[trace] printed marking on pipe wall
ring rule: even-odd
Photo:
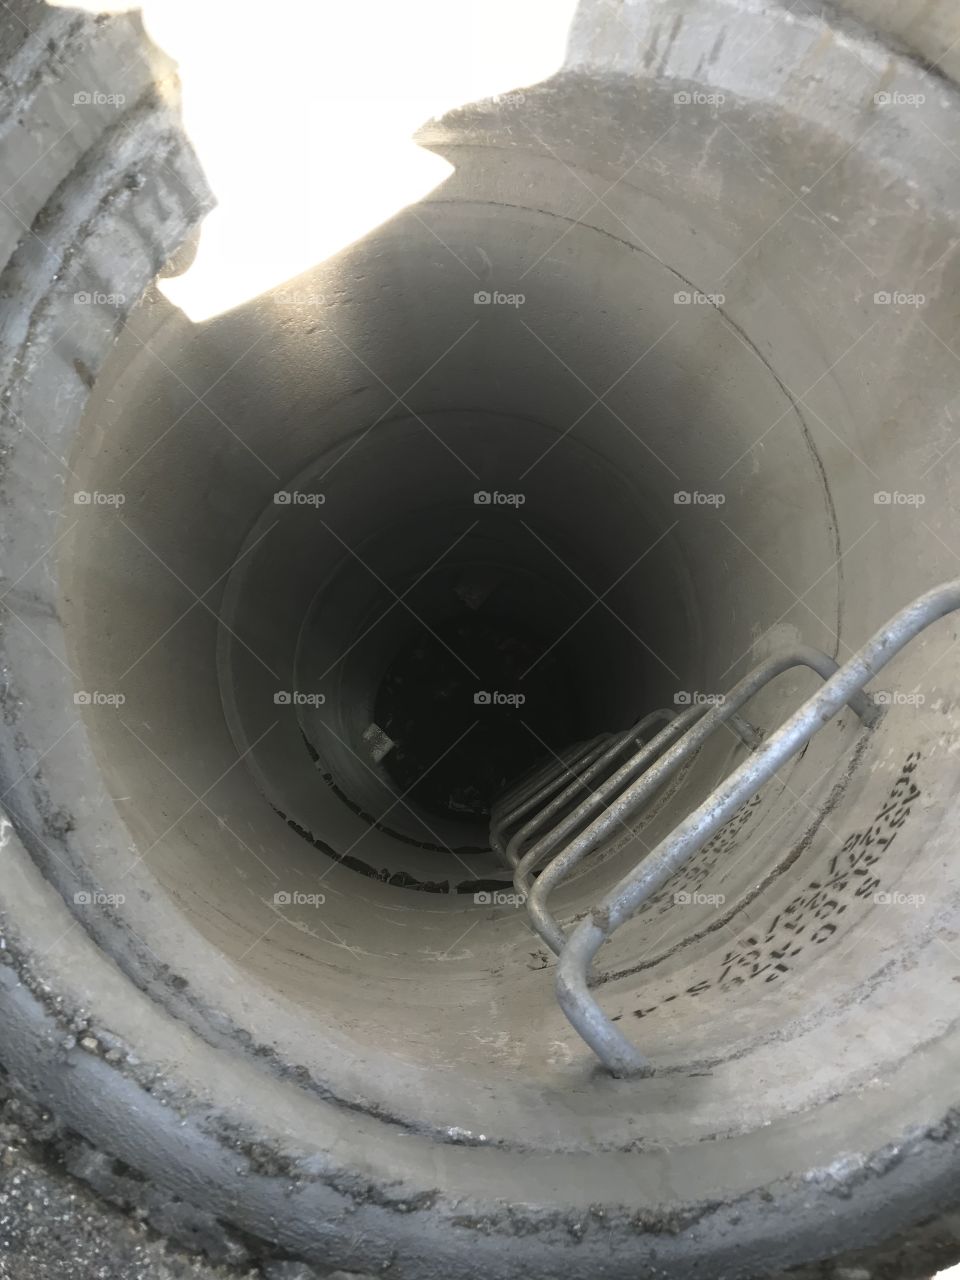
[[[755,816],[765,797],[765,791],[761,790],[742,806],[726,824],[707,842],[697,856],[684,866],[639,909],[636,919],[651,913],[661,915],[673,909],[676,905],[675,898],[678,893],[687,892],[693,895],[700,894],[711,873],[736,846],[745,826]],[[577,920],[582,919],[586,913],[582,913],[573,918]]]
[[[765,930],[749,933],[723,955],[716,979],[702,979],[652,1005],[632,1011],[641,1019],[684,996],[696,997],[714,989],[725,993],[759,978],[768,984],[778,981],[791,971],[795,959],[809,946],[819,946],[837,935],[843,914],[857,900],[869,905],[882,898],[878,862],[902,831],[922,793],[913,777],[922,756],[914,750],[908,754],[896,779],[868,827],[851,833],[827,860],[823,875],[809,881],[802,891],[772,917]]]
[[[760,791],[738,810],[736,814],[708,841],[701,852],[701,856],[689,861],[644,907],[661,915],[673,908],[678,893],[700,894],[710,874],[735,847],[744,828],[753,817],[762,803],[764,792]],[[643,907],[637,915],[643,915]]]

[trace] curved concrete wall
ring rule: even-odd
[[[12,1018],[40,1017],[26,996],[53,989],[66,1010],[86,1002],[133,1065],[83,1061],[85,1087],[132,1109],[141,1089],[159,1087],[193,1129],[183,1150],[147,1104],[112,1143],[128,1159],[134,1134],[150,1174],[189,1184],[212,1211],[316,1260],[366,1268],[396,1254],[398,1274],[461,1276],[627,1275],[654,1263],[721,1276],[734,1249],[756,1269],[880,1237],[946,1200],[952,1136],[935,1137],[955,1102],[955,830],[956,621],[944,620],[883,673],[889,709],[875,732],[838,716],[606,948],[600,977],[604,1004],[649,1045],[659,1071],[650,1081],[614,1082],[599,1071],[553,1002],[553,968],[518,911],[455,890],[506,875],[478,841],[478,823],[408,803],[363,738],[391,650],[502,593],[499,616],[562,647],[582,716],[575,733],[623,727],[653,706],[726,688],[758,658],[798,638],[843,658],[915,593],[956,573],[953,423],[958,345],[953,304],[960,183],[936,136],[957,110],[952,91],[914,65],[803,14],[716,3],[580,7],[563,72],[507,101],[473,103],[423,127],[419,139],[453,166],[436,191],[279,290],[197,325],[152,290],[125,316],[207,198],[171,116],[153,100],[90,118],[92,132],[20,183],[16,216],[31,225],[4,274],[6,572],[4,802],[27,857],[3,891],[24,984],[9,995]],[[724,734],[651,810],[556,896],[563,923],[574,921],[731,768],[745,748]],[[758,697],[748,713],[767,732],[811,689],[813,677],[795,676]],[[49,1092],[62,1077],[41,1033],[11,1037],[9,1054]],[[81,56],[135,33],[134,24],[59,20]],[[68,107],[56,65],[23,77],[56,84],[42,118]],[[878,93],[926,99],[928,112],[886,111]],[[292,1179],[310,1194],[278,1216],[277,1197]],[[476,491],[524,495],[524,506],[475,503]],[[228,1168],[237,1149],[255,1177],[241,1188]],[[377,620],[411,591],[402,626]],[[276,701],[301,686],[326,702]]]

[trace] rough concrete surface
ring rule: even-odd
[[[373,601],[339,564],[393,596],[452,549],[473,574],[495,560],[511,566],[510,609],[577,637],[598,728],[620,728],[621,704],[669,705],[681,690],[728,688],[728,663],[785,624],[781,585],[805,586],[801,636],[839,655],[925,585],[957,573],[950,535],[957,461],[948,428],[958,346],[952,296],[960,186],[941,142],[959,110],[951,87],[907,58],[766,0],[681,0],[615,5],[582,0],[567,72],[502,102],[484,99],[428,127],[423,145],[452,158],[443,187],[297,278],[296,300],[263,295],[196,325],[149,300],[124,320],[109,299],[134,300],[197,219],[202,183],[152,71],[114,43],[109,24],[76,23],[27,49],[16,85],[51,85],[8,150],[13,256],[0,284],[4,576],[32,621],[3,627],[1,777],[8,780],[0,885],[0,1057],[53,1115],[0,1078],[0,1278],[219,1276],[330,1280],[331,1259],[395,1280],[753,1280],[790,1260],[834,1254],[794,1280],[923,1280],[960,1254],[955,942],[960,896],[954,853],[958,660],[921,645],[887,688],[927,692],[888,715],[860,757],[848,723],[832,725],[750,818],[742,857],[722,841],[688,872],[698,889],[723,873],[724,918],[672,895],[619,936],[604,997],[654,1050],[662,1070],[631,1093],[595,1073],[561,1018],[519,912],[483,913],[479,894],[422,894],[460,833],[402,831],[365,759],[337,744],[366,732],[378,663],[400,632],[353,648]],[[313,689],[349,653],[349,723],[313,740],[288,691]],[[599,601],[631,558],[639,573],[613,622],[582,630],[568,577]],[[568,916],[587,909],[637,854],[632,834],[564,902]],[[397,883],[318,861],[319,838],[406,877]],[[522,493],[531,539],[474,489],[510,495],[535,465]],[[297,643],[319,584],[329,582],[321,645]],[[415,390],[411,413],[351,450],[393,407],[393,386]],[[672,663],[642,682],[629,632]],[[570,434],[610,387],[612,417],[591,417],[587,454]],[[414,599],[421,614],[449,594],[445,567]],[[309,487],[332,447],[344,449],[328,494]],[[522,321],[494,301],[529,274]],[[724,525],[702,519],[690,493],[723,498]],[[225,584],[222,608],[199,610],[193,584]],[[663,805],[643,833],[665,835],[683,815]],[[780,724],[787,689],[761,708],[764,729]],[[322,497],[330,540],[319,553],[312,511]],[[834,896],[820,893],[842,855],[851,869]],[[582,571],[564,571],[553,541],[584,555]],[[728,747],[721,743],[694,780],[705,789]],[[889,490],[916,476],[915,502],[894,505]],[[352,804],[317,784],[320,758]],[[118,102],[101,120],[88,85]],[[318,501],[278,503],[278,483]],[[445,760],[456,725],[427,754]],[[564,351],[585,376],[563,382]],[[924,523],[898,520],[924,501]]]
[[[26,1099],[6,1077],[0,1074],[0,1275],[6,1280],[187,1280],[239,1280],[264,1274],[258,1268],[214,1266],[173,1247],[145,1222],[147,1212],[143,1206],[124,1207],[107,1203],[68,1170],[66,1161],[70,1159],[55,1119]],[[311,1272],[276,1272],[276,1280],[306,1280]],[[82,1155],[79,1142],[74,1149],[74,1159]]]
[[[320,1280],[320,1273],[300,1262],[278,1259],[253,1261],[239,1242],[225,1246],[220,1236],[207,1238],[204,1247],[222,1255],[224,1247],[233,1249],[233,1261],[214,1263],[192,1249],[173,1243],[168,1206],[150,1206],[150,1192],[86,1143],[63,1129],[52,1114],[36,1106],[4,1073],[0,1072],[0,1280]],[[956,1254],[955,1230],[945,1223],[940,1234],[923,1228],[903,1236],[881,1261],[868,1250],[787,1272],[769,1280],[926,1280]],[[358,1274],[338,1271],[323,1280],[374,1280]],[[86,1178],[97,1181],[103,1194],[96,1194]],[[178,1233],[191,1229],[181,1222]]]

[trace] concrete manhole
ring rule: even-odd
[[[813,644],[841,663],[900,607],[958,571],[955,513],[959,162],[946,144],[958,116],[954,82],[840,18],[733,0],[615,5],[583,0],[560,73],[517,94],[465,105],[422,127],[418,140],[453,166],[442,185],[299,277],[203,322],[191,322],[153,284],[211,204],[205,178],[180,128],[171,69],[134,22],[16,3],[6,38],[0,358],[3,362],[3,847],[0,1060],[93,1145],[263,1249],[326,1269],[405,1278],[747,1276],[873,1248],[928,1221],[939,1232],[956,1198],[958,891],[957,615],[932,625],[870,685],[885,713],[870,730],[847,708],[747,803],[605,946],[594,974],[606,1012],[657,1059],[650,1078],[615,1079],[599,1065],[555,1004],[556,960],[534,932],[486,829],[495,797],[529,767],[664,706],[679,708],[728,690],[751,666],[786,645]],[[657,796],[654,805],[554,892],[557,918],[572,926],[752,749],[733,732],[718,732]],[[811,672],[789,671],[751,701],[744,714],[767,736],[818,686]]]

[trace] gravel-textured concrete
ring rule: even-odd
[[[171,1246],[146,1221],[149,1211],[144,1205],[114,1206],[96,1195],[87,1184],[69,1172],[68,1164],[91,1159],[87,1145],[62,1133],[55,1119],[25,1098],[5,1076],[0,1076],[0,1276],[7,1280],[188,1280],[251,1280],[264,1274],[259,1268],[214,1266]],[[276,1273],[278,1280],[301,1280],[301,1275]]]
[[[149,1204],[149,1192],[131,1180],[129,1171],[116,1166],[80,1139],[64,1130],[50,1113],[39,1109],[0,1071],[0,1280],[320,1280],[318,1272],[302,1263],[279,1259],[254,1261],[239,1242],[232,1242],[233,1262],[212,1263],[194,1251],[172,1244],[170,1223],[157,1220],[163,1210]],[[791,1271],[769,1280],[924,1280],[956,1255],[956,1234],[946,1222],[939,1233],[922,1230],[903,1237],[881,1260],[868,1252]],[[95,1193],[84,1177],[90,1177],[111,1190],[109,1200]],[[374,1280],[354,1273],[335,1272],[323,1280]],[[224,1248],[221,1237],[203,1243],[216,1251]]]

